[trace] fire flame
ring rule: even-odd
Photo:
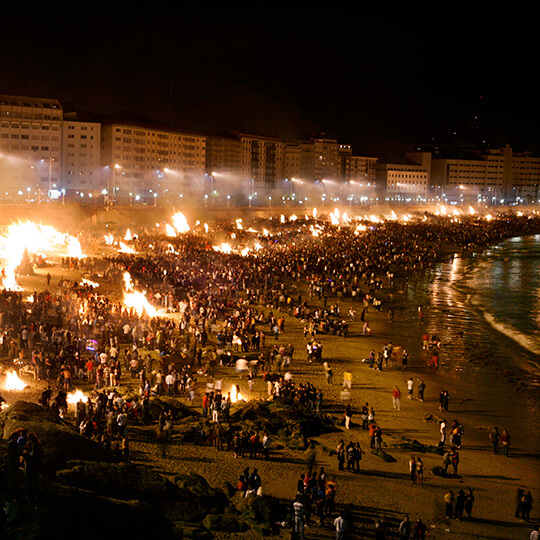
[[[88,402],[88,397],[80,390],[78,389],[74,391],[67,394],[66,400],[69,406],[70,405],[76,405],[79,401]]]
[[[24,389],[28,385],[22,381],[14,370],[11,370],[6,373],[6,378],[4,386],[5,390],[17,390],[19,391]]]
[[[233,385],[230,392],[231,398],[231,403],[235,403],[244,399],[239,391],[237,386]]]
[[[0,242],[6,263],[5,276],[3,283],[3,287],[8,290],[23,290],[16,282],[17,269],[23,259],[25,251],[30,255],[38,253],[52,254],[79,258],[85,257],[78,239],[68,234],[61,233],[53,227],[29,222],[25,222],[9,225],[6,236],[0,238]]]
[[[123,302],[126,308],[130,309],[133,308],[139,316],[146,314],[151,317],[154,317],[158,315],[157,309],[151,305],[146,297],[144,292],[135,291],[131,276],[128,272],[124,272],[123,277],[125,288]]]
[[[185,216],[182,212],[176,212],[172,218],[174,227],[178,233],[186,233],[190,231],[189,225]]]

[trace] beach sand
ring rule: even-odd
[[[333,367],[333,384],[327,385],[322,364],[307,362],[302,322],[285,313],[285,330],[276,343],[293,343],[295,350],[291,371],[295,382],[310,382],[324,391],[323,411],[341,421],[346,403],[342,399],[343,373],[352,373],[352,387],[349,401],[354,411],[351,429],[316,437],[317,467],[323,466],[329,476],[335,475],[338,485],[336,501],[339,508],[346,505],[352,512],[359,531],[357,538],[371,538],[374,520],[384,518],[393,534],[405,514],[413,521],[420,517],[428,526],[429,538],[475,538],[509,540],[528,538],[533,523],[539,522],[540,480],[539,439],[532,438],[534,417],[528,414],[528,407],[538,407],[538,401],[530,401],[495,370],[455,372],[443,365],[437,372],[427,367],[421,344],[423,326],[422,319],[413,327],[400,324],[400,310],[396,309],[394,322],[390,322],[386,311],[378,312],[369,307],[366,319],[373,330],[370,336],[362,336],[361,303],[338,299],[342,315],[345,319],[351,305],[358,311],[355,322],[349,322],[349,336],[317,335],[323,346],[323,359]],[[154,466],[168,476],[188,472],[200,473],[212,485],[218,487],[229,481],[233,485],[245,467],[257,467],[262,478],[264,493],[290,501],[295,497],[297,479],[307,468],[304,453],[287,449],[273,452],[271,461],[234,458],[232,452],[218,451],[211,447],[173,442],[167,449],[167,457],[162,459],[161,448],[153,437],[153,427],[134,426],[130,429],[132,462]],[[408,463],[411,453],[396,446],[408,439],[435,446],[439,439],[439,427],[436,418],[459,419],[465,429],[460,455],[459,478],[444,478],[433,474],[430,469],[443,463],[440,455],[428,452],[420,455],[425,465],[424,484],[420,486],[410,483]],[[383,367],[383,371],[371,369],[363,361],[372,349],[379,353],[390,339],[394,346],[406,345],[410,355],[408,369]],[[386,462],[369,451],[369,435],[359,427],[359,407],[365,402],[374,407],[376,421],[383,430],[383,448],[396,462]],[[448,488],[456,492],[471,486],[475,496],[472,520],[445,520],[443,497]],[[359,474],[339,472],[335,455],[331,455],[341,438],[360,442],[364,453]],[[246,379],[239,379],[232,368],[218,367],[215,378],[222,379],[225,392],[233,384],[239,384],[245,399],[267,399],[266,386],[260,376],[255,380],[252,394],[248,391]],[[516,489],[521,486],[531,490],[534,501],[530,525],[514,517]],[[510,457],[494,454],[488,437],[489,429],[494,425],[508,429],[512,437]],[[419,378],[426,383],[425,400],[408,400],[405,381],[412,376],[417,387]],[[39,290],[45,286],[45,270],[38,268],[36,276],[20,279],[27,290]],[[322,527],[313,525],[306,528],[306,538],[332,538],[335,533],[329,524]],[[41,382],[29,381],[33,389],[22,394],[3,392],[8,402],[25,395],[25,399],[39,392]],[[53,290],[62,275],[67,279],[77,279],[79,274],[53,267]],[[450,391],[449,413],[440,412],[438,397],[442,388]],[[391,391],[395,384],[401,391],[401,411],[393,409]],[[290,291],[293,297],[300,291],[306,299],[305,284],[297,284]],[[267,347],[274,344],[273,337],[265,327]],[[205,381],[200,377],[199,393],[194,405],[200,410],[200,389]],[[320,301],[312,299],[309,306],[323,305]],[[336,302],[338,298],[329,298],[328,306]],[[290,531],[284,529],[281,536],[288,537]],[[396,291],[382,290],[383,295]]]

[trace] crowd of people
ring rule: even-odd
[[[145,289],[148,302],[161,311],[156,318],[123,305],[122,294],[101,294],[93,285],[63,278],[56,288],[47,277],[47,289],[30,295],[17,291],[0,291],[1,354],[4,362],[17,367],[30,366],[37,379],[47,381],[48,387],[39,402],[63,417],[67,416],[66,396],[78,385],[88,384],[94,391],[76,406],[75,423],[84,437],[94,438],[129,460],[129,425],[133,422],[150,423],[149,405],[153,396],[186,397],[192,402],[200,398],[202,415],[210,424],[199,433],[199,442],[211,440],[218,450],[231,450],[236,457],[269,458],[269,435],[222,427],[230,422],[231,396],[218,390],[209,391],[200,386],[197,379],[214,375],[217,366],[236,368],[238,359],[252,358],[243,371],[248,382],[260,376],[266,384],[269,397],[319,412],[324,408],[322,390],[309,382],[296,383],[291,376],[295,362],[295,348],[287,341],[280,343],[287,331],[285,314],[303,322],[307,361],[324,365],[322,335],[333,335],[347,340],[350,326],[356,319],[356,308],[342,314],[340,301],[359,302],[360,322],[365,324],[367,309],[381,310],[388,298],[384,291],[397,279],[406,281],[411,274],[425,269],[442,258],[445,244],[471,249],[510,235],[515,230],[533,226],[516,219],[515,223],[477,222],[467,225],[435,221],[404,224],[396,221],[370,225],[368,236],[351,227],[331,228],[326,235],[313,236],[291,223],[273,238],[260,240],[266,243],[256,256],[242,256],[214,250],[205,238],[191,232],[172,239],[144,233],[133,240],[136,254],[123,253],[78,264],[91,275],[99,269],[101,279],[121,291],[124,275],[129,274],[137,289]],[[335,485],[324,472],[309,472],[298,487],[296,509],[307,524],[313,512],[321,524],[335,511]],[[337,449],[338,469],[358,473],[363,452],[358,442],[342,443]],[[371,450],[382,448],[382,430],[375,420],[372,406],[361,406],[362,428],[369,431]],[[382,370],[393,358],[391,342],[377,356],[374,350],[368,359],[370,366]],[[134,399],[126,400],[116,391],[126,380],[136,382],[139,393]],[[158,432],[171,439],[172,419],[163,414],[158,421]],[[417,459],[414,468],[415,481],[421,484],[422,472]],[[345,428],[349,428],[353,412],[350,406],[345,414]],[[448,411],[448,394],[441,398],[441,410]],[[423,400],[423,381],[417,387],[418,399]],[[326,380],[331,384],[331,370],[325,362]],[[393,393],[394,406],[399,409],[401,397]],[[61,262],[67,273],[76,266]],[[451,460],[456,476],[458,465]],[[243,233],[236,231],[239,244]],[[454,439],[452,449],[460,449]]]

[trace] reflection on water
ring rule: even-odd
[[[540,351],[540,235],[532,237],[512,239],[482,254],[468,258],[453,257],[448,261],[438,265],[410,283],[405,292],[409,306],[403,316],[409,326],[415,324],[419,331],[437,335],[442,342],[440,361],[441,369],[457,372],[467,369],[478,370],[497,363],[508,369],[513,369],[513,363],[527,367],[528,383],[539,383],[538,355]],[[425,318],[418,320],[418,306],[422,306]]]

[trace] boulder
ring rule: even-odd
[[[147,466],[128,463],[110,463],[90,461],[68,461],[66,469],[57,471],[56,475],[59,481],[72,487],[96,492],[103,496],[125,499],[136,499],[152,501],[165,498],[175,498],[178,493],[175,485],[153,469]]]
[[[18,401],[0,413],[0,437],[7,440],[12,433],[20,429],[25,429],[36,434],[43,447],[43,460],[44,472],[55,471],[65,467],[67,461],[75,459],[111,462],[115,460],[114,455],[97,442],[80,435],[74,426],[63,420],[51,411],[31,402]]]

